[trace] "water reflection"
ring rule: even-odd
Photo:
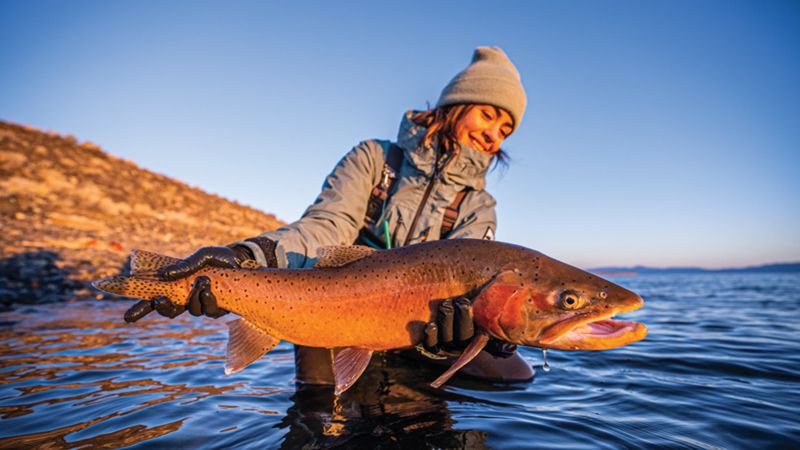
[[[430,380],[435,379],[437,372],[413,366],[398,355],[376,354],[367,370],[353,387],[338,398],[334,396],[332,387],[298,384],[296,392],[291,397],[292,404],[278,427],[288,429],[280,448],[327,448],[331,447],[364,448],[486,448],[487,432],[475,429],[453,429],[454,421],[447,405],[446,396],[428,387]]]
[[[0,448],[48,447],[55,448],[126,446],[154,439],[186,445],[193,442],[217,445],[262,442],[285,448],[360,447],[396,448],[407,445],[446,448],[484,448],[487,435],[484,431],[452,428],[455,423],[448,408],[449,397],[427,386],[442,369],[421,369],[395,356],[377,355],[356,386],[337,399],[331,386],[294,385],[291,347],[285,344],[240,374],[229,377],[222,376],[225,329],[222,321],[200,321],[189,318],[148,320],[131,327],[120,320],[125,304],[91,300],[80,302],[34,306],[2,314],[0,338]]]
[[[217,359],[204,353],[185,353],[176,361],[175,350],[159,347],[165,342],[199,340],[215,331],[199,328],[178,332],[160,324],[149,324],[139,330],[121,325],[116,314],[107,314],[118,310],[98,302],[78,303],[66,305],[44,305],[4,314],[5,327],[0,332],[0,384],[2,388],[0,400],[0,419],[4,419],[0,448],[50,447],[55,448],[114,445],[124,446],[156,438],[180,429],[186,418],[148,425],[132,424],[106,432],[93,433],[91,437],[67,441],[66,437],[125,416],[130,416],[158,405],[176,402],[194,402],[235,389],[243,384],[226,386],[175,384],[147,377],[130,379],[130,375],[137,372],[145,375],[155,368],[163,370],[197,365]]]

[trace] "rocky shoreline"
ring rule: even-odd
[[[221,245],[277,228],[284,224],[273,216],[187,185],[171,178],[138,167],[135,163],[111,156],[91,142],[79,142],[76,138],[0,121],[0,263],[0,309],[9,309],[13,304],[49,301],[63,301],[101,295],[89,286],[89,282],[125,270],[130,249],[140,248],[175,256],[184,256],[203,245]],[[208,211],[215,211],[213,223],[209,221]]]

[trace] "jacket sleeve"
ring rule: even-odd
[[[311,266],[315,260],[317,248],[328,245],[350,245],[355,241],[362,226],[370,194],[380,175],[378,168],[384,165],[383,147],[377,141],[365,141],[356,146],[342,158],[324,181],[321,192],[312,205],[308,207],[299,220],[281,228],[260,235],[277,242],[276,252],[278,267],[300,268]]]
[[[465,197],[461,205],[459,212],[459,218],[455,227],[448,236],[448,239],[460,239],[464,238],[485,239],[494,240],[494,236],[496,228],[496,200],[485,190],[479,191],[471,191]]]

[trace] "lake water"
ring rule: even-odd
[[[331,388],[295,386],[292,347],[284,343],[242,372],[225,377],[222,370],[226,336],[223,320],[149,317],[132,326],[121,321],[129,302],[90,300],[22,307],[0,314],[0,448],[155,447],[184,448],[352,448],[609,448],[632,447],[738,448],[800,448],[800,274],[725,274],[717,275],[648,275],[613,279],[645,297],[645,307],[624,317],[644,322],[651,332],[644,341],[608,352],[549,352],[550,371],[543,371],[541,351],[523,348],[522,353],[538,370],[533,382],[509,385],[489,384],[456,377],[438,391],[427,386],[442,370],[408,364],[395,358],[376,358],[365,377],[339,399],[334,399]]]

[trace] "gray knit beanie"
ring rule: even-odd
[[[439,107],[456,104],[489,104],[506,110],[512,117],[514,121],[514,131],[518,127],[524,114],[526,103],[526,96],[518,71],[503,50],[497,47],[477,47],[474,52],[471,64],[454,77],[442,91],[436,106]]]

